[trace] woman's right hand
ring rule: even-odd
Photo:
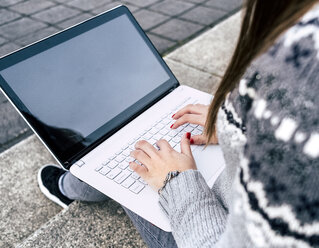
[[[172,116],[172,118],[177,121],[170,128],[175,129],[182,125],[186,123],[196,124],[204,127],[207,118],[209,106],[208,105],[198,104],[189,104],[180,110]],[[192,136],[191,140],[191,144],[201,145],[207,143],[207,137],[203,134],[199,135],[196,135]],[[218,144],[218,140],[216,134],[216,132],[208,143],[211,144]]]

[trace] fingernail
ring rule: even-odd
[[[175,125],[173,124],[169,127],[171,128]]]
[[[190,139],[191,138],[191,134],[192,133],[188,132],[186,134],[187,139]]]
[[[190,144],[194,144],[194,139],[192,137],[190,140]]]
[[[171,118],[174,118],[175,114],[173,114]]]

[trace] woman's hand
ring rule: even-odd
[[[174,171],[180,171],[180,172],[192,169],[196,169],[196,165],[191,151],[190,144],[190,133],[186,133],[181,140],[181,154],[173,149],[166,140],[160,140],[156,143],[160,150],[158,150],[148,142],[143,140],[136,143],[135,146],[136,150],[131,152],[131,156],[140,162],[142,166],[135,162],[130,162],[130,168],[134,170],[138,174],[154,189],[157,190],[161,188],[166,177],[169,172]]]
[[[207,118],[209,106],[208,105],[198,104],[191,104],[186,106],[180,110],[175,114],[171,117],[176,121],[170,128],[175,129],[182,125],[186,123],[196,124],[201,126],[205,126],[205,123]],[[206,144],[207,142],[207,138],[205,135],[201,134],[202,135],[196,135],[191,137],[190,143],[193,144],[199,145]],[[218,144],[218,140],[216,134],[214,134],[212,138],[209,142],[211,144]]]

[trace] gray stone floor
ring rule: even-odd
[[[125,0],[121,1],[113,0],[0,0],[0,57],[8,53],[91,17],[120,4],[125,4],[130,9],[159,51],[163,55],[175,49],[204,31],[220,22],[240,8],[242,0]],[[14,144],[20,141],[32,133],[25,123],[0,91],[0,153]]]

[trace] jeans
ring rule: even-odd
[[[147,245],[152,248],[157,247],[166,248],[177,247],[176,243],[173,236],[171,232],[166,232],[160,229],[136,214],[122,206],[125,211],[139,232],[141,236]],[[92,187],[78,179],[69,172],[64,173],[59,180],[59,189],[64,195],[70,199],[74,200],[95,202],[104,201],[109,199],[108,197]]]

